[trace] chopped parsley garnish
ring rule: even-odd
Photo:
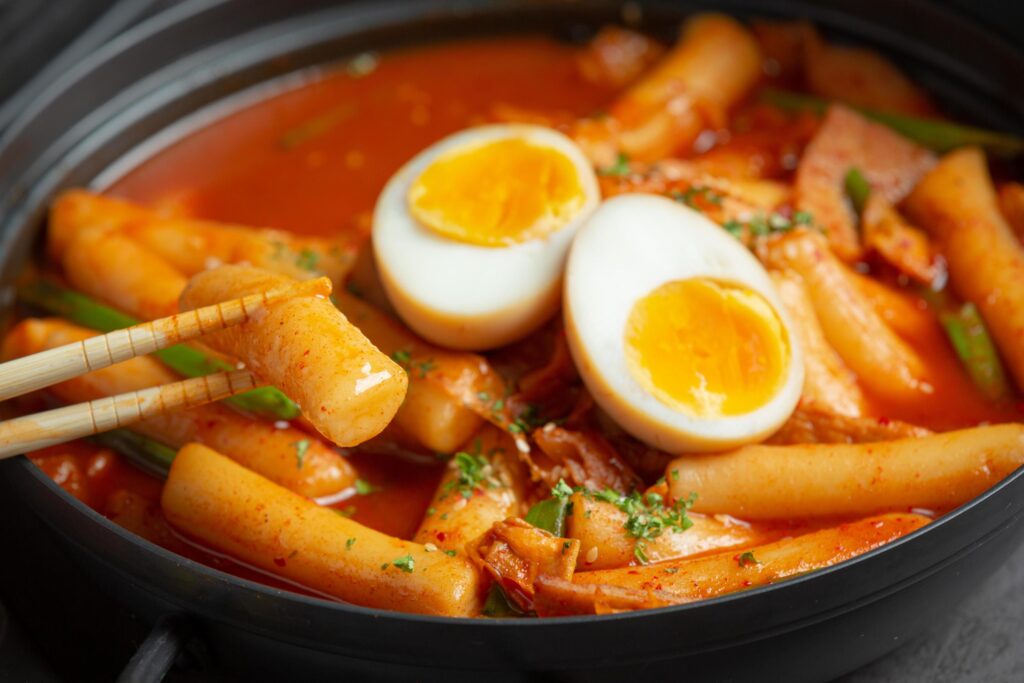
[[[678,481],[680,477],[680,474],[678,469],[673,469],[671,472],[671,476],[673,481]]]
[[[609,488],[603,489],[605,490],[592,492],[591,496],[596,499],[607,503],[617,504],[622,495],[616,490]]]
[[[663,496],[653,491],[645,494],[635,491],[627,495],[608,488],[602,491],[581,491],[587,496],[600,501],[611,503],[628,516],[623,526],[628,537],[635,538],[634,557],[643,565],[649,561],[646,551],[646,544],[668,530],[683,532],[693,525],[687,514],[698,496],[693,492],[688,499],[680,499],[670,506],[665,505]]]
[[[355,487],[357,495],[368,495],[380,490],[380,487],[374,485],[362,479],[357,479],[355,483]]]
[[[413,363],[413,359],[412,352],[407,348],[394,351],[390,356],[392,360],[409,372],[415,367],[419,373],[419,378],[425,378],[428,373],[437,367],[436,361],[432,358],[427,359]]]
[[[635,544],[633,553],[635,558],[642,564],[648,564],[649,559],[646,553],[646,539],[637,539]]]
[[[415,566],[415,562],[411,554],[408,554],[392,561],[392,565],[406,573],[413,573]]]
[[[567,550],[571,547],[571,541],[568,541],[568,540],[563,542],[562,547],[561,554],[565,554]]]
[[[426,512],[427,516],[431,516],[435,514],[436,512],[436,508],[432,507],[428,507]]]
[[[489,488],[496,488],[500,485],[492,475],[492,468],[490,463],[482,454],[472,454],[461,450],[453,456],[457,472],[457,477],[448,482],[444,487],[446,491],[457,490],[466,499],[471,498],[475,489],[485,483]]]
[[[610,166],[598,170],[598,175],[609,176],[616,176],[620,177],[629,175],[630,171],[628,155],[620,152],[617,157],[615,163]]]
[[[508,425],[508,431],[513,434],[526,434],[545,423],[545,420],[539,417],[539,410],[537,405],[532,403],[527,405],[523,411]]]
[[[307,248],[302,250],[298,255],[296,262],[296,266],[304,270],[313,271],[315,270],[319,261],[319,254],[312,250]]]
[[[749,565],[755,565],[760,563],[755,557],[751,551],[746,551],[738,556],[737,562],[740,567],[745,567]]]
[[[505,405],[505,401],[501,398],[495,398],[492,403],[492,397],[490,393],[486,391],[481,391],[477,393],[477,398],[482,402],[489,405],[489,409],[495,414],[501,413]]]
[[[810,212],[804,211],[796,211],[793,215],[793,222],[798,225],[813,225],[813,216]]]
[[[731,219],[724,222],[722,227],[734,237],[738,239],[742,237],[743,231],[743,223],[735,219]]]
[[[721,206],[723,200],[723,196],[707,186],[693,185],[683,192],[675,191],[670,194],[672,199],[696,210],[701,211],[701,202],[717,206]]]
[[[347,539],[345,544],[346,550],[351,550],[351,549],[357,541],[357,539],[353,537],[354,538],[349,538]]]
[[[307,439],[303,439],[290,444],[295,448],[297,469],[301,469],[304,463],[304,459],[310,446],[310,441]]]
[[[555,498],[562,499],[572,495],[574,491],[562,478],[552,490],[551,493]]]
[[[437,367],[436,363],[432,358],[421,362],[417,363],[417,368],[420,374],[420,378],[425,378],[428,372],[429,372]]]
[[[447,555],[451,557],[455,557],[457,555],[457,551],[455,550],[444,550],[443,552]]]
[[[807,211],[796,211],[791,218],[777,212],[766,214],[758,212],[745,221],[733,219],[727,220],[722,227],[735,237],[740,238],[745,230],[755,237],[764,237],[769,235],[787,232],[801,226],[813,226],[813,216]]]

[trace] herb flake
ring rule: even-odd
[[[749,565],[756,565],[761,564],[750,550],[738,555],[737,562],[739,567],[745,567]]]
[[[703,205],[708,204],[715,206],[721,206],[723,201],[723,196],[708,186],[694,185],[681,192],[676,190],[669,195],[674,200],[698,211],[703,211]]]
[[[551,492],[552,496],[559,499],[564,499],[570,496],[574,493],[573,489],[561,478]]]
[[[319,254],[311,249],[305,248],[298,255],[296,261],[296,266],[304,270],[311,271],[315,271],[319,261]]]
[[[491,464],[483,455],[467,453],[463,450],[454,454],[453,459],[457,477],[444,484],[445,491],[457,490],[465,499],[471,498],[475,490],[484,484],[490,488],[498,488],[501,484],[494,478]]]
[[[310,446],[310,441],[307,439],[303,439],[290,444],[295,448],[296,456],[296,467],[301,470],[303,466],[305,457]]]
[[[689,498],[676,500],[673,505],[666,505],[662,495],[653,491],[643,493],[636,491],[629,494],[622,494],[610,488],[598,492],[582,490],[584,494],[594,499],[612,504],[628,516],[623,526],[627,536],[635,539],[634,556],[641,565],[650,562],[646,552],[647,542],[655,539],[667,530],[682,532],[694,525],[687,513],[698,497],[692,492]]]
[[[358,495],[367,495],[379,491],[380,487],[374,485],[362,479],[357,479],[354,486]]]
[[[424,361],[419,362],[416,367],[419,371],[419,376],[421,379],[426,377],[428,373],[437,367],[437,363],[431,358]]]
[[[622,177],[630,175],[629,156],[620,152],[617,156],[615,163],[610,166],[602,168],[598,170],[598,175]]]
[[[806,211],[795,211],[791,217],[778,212],[765,213],[757,212],[745,220],[730,219],[725,221],[721,227],[739,240],[746,231],[752,237],[763,237],[788,232],[798,227],[814,227],[813,215]]]
[[[391,562],[392,565],[406,573],[413,573],[415,569],[415,561],[411,554],[406,555],[396,559]]]

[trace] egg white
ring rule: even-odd
[[[604,202],[577,234],[566,265],[563,306],[570,350],[586,386],[600,407],[628,432],[653,447],[671,453],[723,450],[766,438],[790,416],[800,397],[804,377],[802,351],[793,327],[765,269],[749,251],[732,236],[698,212],[659,195],[621,195]],[[669,281],[698,277],[745,286],[764,297],[779,317],[788,336],[789,357],[784,383],[767,403],[750,412],[736,416],[697,417],[674,410],[646,390],[628,369],[624,330],[635,302]]]
[[[502,346],[524,336],[547,321],[558,310],[565,257],[574,234],[600,202],[600,193],[593,167],[572,140],[552,129],[530,125],[489,125],[465,130],[442,140],[417,155],[390,179],[377,201],[373,220],[372,243],[377,266],[388,298],[406,324],[429,341],[454,349],[482,350]],[[463,147],[502,139],[517,139],[558,151],[573,162],[585,202],[565,227],[544,238],[498,248],[475,245],[446,238],[423,226],[408,210],[409,187],[424,170],[442,154]]]

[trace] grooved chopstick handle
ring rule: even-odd
[[[161,349],[250,320],[254,314],[276,299],[287,297],[329,295],[331,290],[330,282],[326,277],[310,280],[185,312],[80,341],[0,364],[0,401],[4,400],[142,355]]]
[[[259,386],[257,379],[248,370],[236,370],[231,372],[219,373],[95,400],[0,422],[0,459],[129,425],[140,420],[180,408],[192,407],[223,399]]]

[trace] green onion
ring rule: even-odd
[[[527,616],[527,613],[522,610],[512,601],[507,596],[503,589],[497,584],[493,584],[489,592],[482,610],[482,614],[489,617],[504,618],[514,618]]]
[[[564,535],[566,518],[569,513],[571,505],[568,498],[549,498],[541,501],[532,506],[525,517],[525,521],[538,528],[542,529],[560,537]]]
[[[562,480],[552,491],[553,497],[541,501],[533,505],[525,516],[525,521],[536,527],[560,537],[564,535],[567,515],[571,513],[572,502],[568,499],[574,491]],[[494,584],[491,588],[482,611],[484,615],[491,617],[522,617],[528,615],[509,599],[500,585]]]
[[[101,445],[116,451],[124,456],[134,465],[155,476],[166,478],[172,462],[177,453],[173,448],[135,432],[125,429],[116,429],[91,436],[91,440]]]
[[[958,305],[946,291],[937,292],[929,288],[923,288],[921,294],[937,314],[940,323],[956,354],[974,383],[987,399],[994,401],[1004,400],[1010,396],[1010,386],[996,346],[979,311],[973,303],[967,302]]]
[[[17,297],[23,302],[43,309],[77,324],[103,332],[109,332],[138,324],[137,320],[112,308],[100,304],[89,297],[76,291],[64,288],[46,281],[37,281],[21,287],[17,291]]]
[[[871,186],[858,167],[851,167],[847,172],[844,181],[844,189],[855,209],[858,214],[862,214],[871,192]]]
[[[105,333],[139,324],[138,320],[97,302],[83,294],[42,280],[17,288],[18,300],[57,315],[77,324]],[[281,391],[273,387],[262,387],[225,399],[240,409],[277,420],[289,420],[298,417],[300,413],[298,406]],[[230,371],[236,369],[232,364],[208,355],[193,347],[181,344],[154,352],[166,366],[187,377],[197,377],[220,371]]]
[[[1002,156],[1014,156],[1024,152],[1024,139],[1013,135],[941,121],[925,119],[859,107],[851,107],[866,117],[887,126],[906,137],[939,152],[946,152],[962,146],[979,146],[994,154]],[[808,111],[823,115],[832,102],[818,97],[769,88],[762,91],[760,99],[787,111]]]
[[[558,485],[553,489],[553,497],[541,501],[533,505],[525,516],[525,521],[536,527],[560,537],[565,535],[566,518],[571,512],[572,504],[569,499],[573,491],[567,484],[560,480]],[[491,589],[483,609],[485,615],[495,617],[518,617],[527,615],[509,599],[501,587],[495,583]]]
[[[973,303],[967,302],[956,308],[939,313],[939,319],[957,355],[967,370],[972,380],[987,398],[994,401],[1003,400],[1009,396],[1009,385],[995,345],[977,308]]]

